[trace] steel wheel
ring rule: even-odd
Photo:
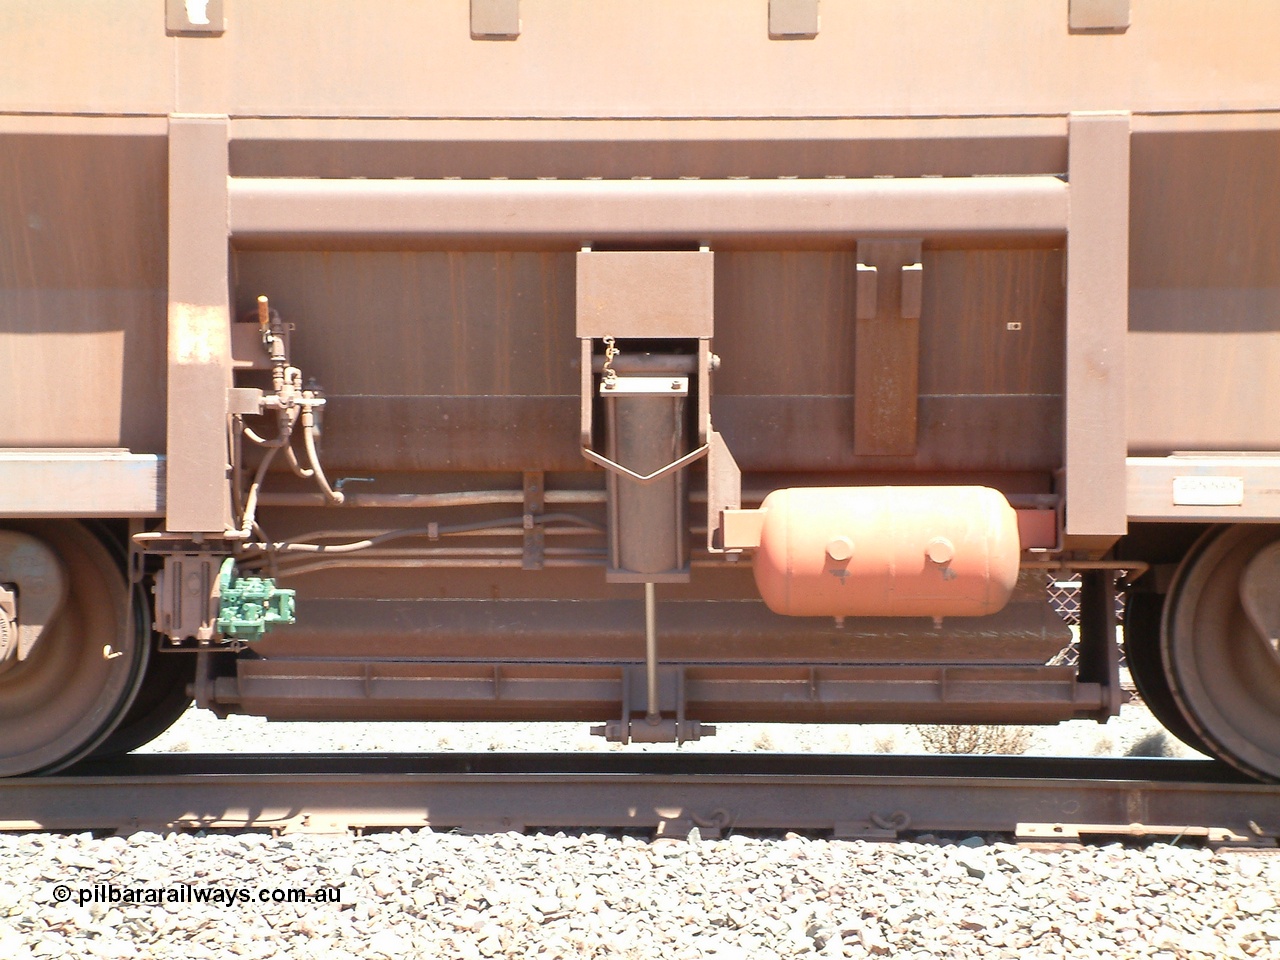
[[[1211,752],[1255,777],[1280,782],[1280,659],[1270,640],[1255,629],[1241,601],[1241,575],[1259,552],[1280,539],[1280,530],[1272,526],[1240,526],[1211,530],[1199,540],[1181,564],[1173,581],[1163,615],[1161,645],[1169,689],[1185,720]]]
[[[57,554],[66,577],[67,591],[64,601],[25,661],[8,660],[0,671],[0,776],[52,771],[83,757],[107,736],[133,698],[146,665],[148,653],[147,632],[141,617],[129,624],[128,589],[117,561],[100,541],[78,523],[35,521],[28,523],[6,523],[6,528],[36,536]]]
[[[94,757],[114,756],[127,753],[153,740],[170,727],[180,718],[192,702],[188,688],[194,679],[195,656],[190,654],[165,654],[152,651],[138,694],[131,706],[106,739],[91,752]]]
[[[1163,668],[1161,646],[1161,617],[1164,598],[1156,593],[1131,592],[1126,603],[1124,617],[1124,641],[1126,660],[1132,678],[1142,700],[1155,718],[1171,733],[1191,748],[1206,754],[1213,753],[1186,720],[1171,690]]]

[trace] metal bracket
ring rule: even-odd
[[[857,243],[857,272],[854,373],[854,453],[860,456],[913,456],[916,451],[918,410],[919,324],[923,302],[922,240],[864,240]]]
[[[878,302],[878,271],[874,265],[858,262],[856,266],[856,301],[855,314],[857,320],[872,320],[876,318]]]
[[[900,282],[899,315],[905,319],[917,319],[921,318],[923,297],[923,268],[921,262],[904,264],[901,268]],[[857,277],[856,300],[856,319],[861,320],[873,320],[877,318],[879,303],[878,269],[875,265],[860,262],[856,264]]]
[[[720,358],[711,352],[711,343],[709,339],[701,339],[698,343],[698,349],[696,375],[697,395],[697,414],[698,444],[709,444],[712,431],[710,410],[711,386],[711,373],[719,368]]]
[[[637,743],[685,743],[716,735],[716,726],[685,719],[685,680],[683,668],[674,666],[658,667],[658,703],[660,715],[652,722],[645,716],[632,716],[632,703],[644,700],[647,678],[644,666],[628,666],[623,668],[621,713],[619,718],[591,728],[592,734],[620,744]]]
[[[470,0],[470,35],[473,40],[514,40],[519,37],[521,30],[519,0]]]
[[[663,717],[656,723],[650,723],[643,717],[625,720],[612,720],[601,726],[593,727],[592,734],[602,736],[608,742],[615,742],[625,745],[631,743],[678,743],[693,742],[717,733],[715,726],[701,723],[700,721],[680,720],[670,717]]]
[[[646,475],[639,474],[585,447],[581,449],[585,458],[615,473],[641,484],[648,484],[686,467],[707,455],[710,449],[709,443],[700,447],[654,472]]]
[[[769,39],[780,40],[814,39],[817,35],[819,30],[819,0],[769,0]]]
[[[1115,594],[1115,570],[1085,569],[1081,576],[1079,630],[1080,628],[1078,679],[1080,683],[1097,683],[1102,690],[1102,704],[1097,713],[1091,715],[1093,719],[1103,720],[1118,714],[1127,697],[1121,687],[1119,676],[1119,650],[1116,641]]]
[[[1069,31],[1074,32],[1126,32],[1130,24],[1131,12],[1131,0],[1069,0]]]
[[[607,382],[601,384],[600,391],[602,396],[641,395],[685,397],[688,393],[687,377],[642,377],[615,378],[612,384]],[[649,484],[680,470],[707,455],[711,445],[705,443],[687,454],[649,474],[640,474],[597,453],[584,445],[582,452],[585,458],[619,475],[624,476],[640,484]]]
[[[225,33],[226,27],[223,8],[223,0],[166,0],[166,34],[170,36],[219,36]]]
[[[741,550],[730,545],[725,531],[725,516],[727,511],[734,511],[741,507],[741,470],[720,433],[711,430],[710,435],[707,474],[707,550],[714,554],[727,554],[735,560]]]
[[[545,533],[543,528],[534,522],[534,517],[542,513],[545,501],[545,474],[540,471],[528,471],[523,474],[524,505],[523,524],[523,545],[522,568],[526,570],[542,569],[544,565],[545,547]]]
[[[710,401],[712,392],[711,375],[719,366],[719,357],[711,352],[710,340],[701,340],[699,345],[697,379],[698,387],[698,414],[699,442],[707,446],[707,550],[713,554],[725,554],[729,560],[737,560],[740,552],[725,547],[723,532],[723,514],[725,510],[738,508],[741,504],[741,470],[721,434],[714,430],[711,420]]]
[[[905,319],[919,319],[922,313],[923,291],[923,270],[922,263],[917,262],[903,265],[901,269],[900,288],[900,315]]]
[[[244,387],[230,387],[227,391],[227,413],[233,415],[257,415],[263,412],[264,393],[261,389]]]
[[[209,554],[177,554],[165,556],[163,568],[155,574],[155,629],[169,638],[171,644],[178,645],[191,638],[202,644],[210,643],[215,637],[219,595],[218,573],[223,557]]]

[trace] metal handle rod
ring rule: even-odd
[[[661,717],[658,701],[656,615],[655,584],[651,582],[644,582],[645,598],[646,667],[647,695],[647,703],[646,722],[652,725],[659,724]]]

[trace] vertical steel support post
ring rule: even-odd
[[[1119,651],[1116,635],[1116,595],[1115,584],[1116,570],[1087,570],[1083,572],[1080,592],[1078,680],[1083,683],[1097,683],[1103,688],[1102,706],[1095,719],[1105,719],[1118,714],[1124,698],[1119,679]]]
[[[1072,114],[1069,120],[1069,179],[1070,201],[1067,242],[1066,310],[1065,494],[1067,536],[1080,538],[1080,546],[1102,548],[1127,531],[1125,459],[1126,455],[1125,359],[1128,322],[1130,122],[1128,113]]]
[[[228,122],[226,117],[172,116],[169,129],[168,356],[166,471],[167,480],[166,527],[174,532],[221,533],[230,525],[226,397],[231,385],[228,190]]]

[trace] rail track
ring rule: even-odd
[[[960,832],[1010,835],[1022,841],[1068,842],[1118,837],[1275,847],[1280,843],[1280,788],[1247,781],[1226,765],[1214,761],[881,756],[488,754],[136,755],[111,762],[85,762],[56,776],[0,780],[0,830],[133,832],[139,830],[257,829],[278,832],[335,832],[422,826],[473,832],[544,829],[624,829],[682,838],[696,825],[704,838],[738,830],[803,830],[844,838],[891,839]]]

